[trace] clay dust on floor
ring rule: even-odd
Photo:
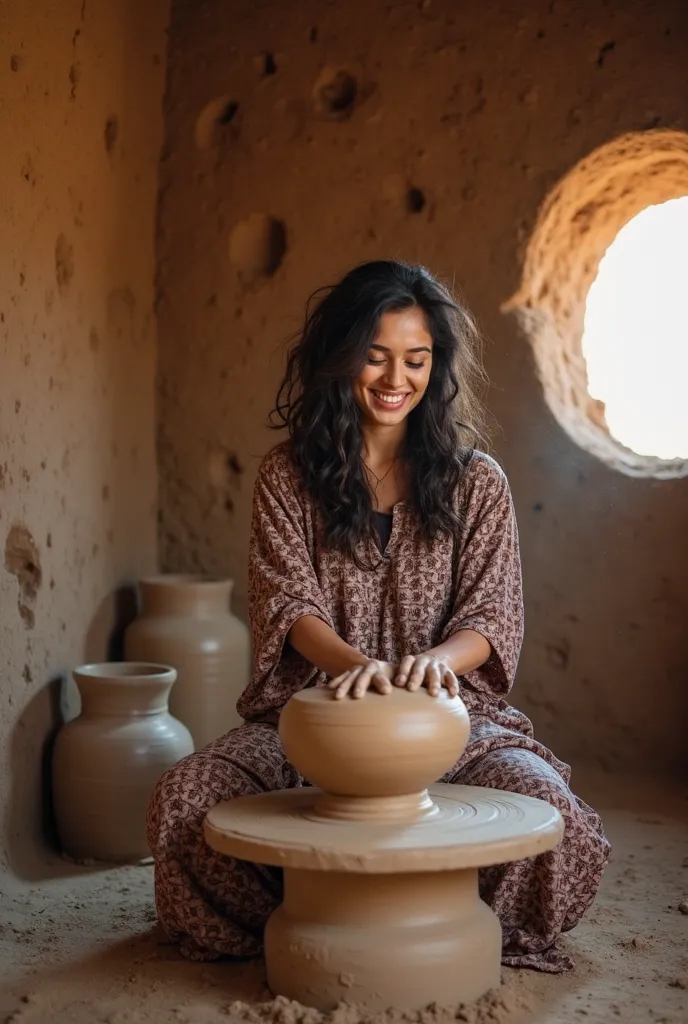
[[[603,815],[614,852],[598,900],[581,925],[561,942],[577,961],[576,971],[560,976],[504,969],[502,988],[471,1007],[431,1007],[419,1014],[392,1010],[372,1016],[345,1005],[327,1016],[282,999],[272,1000],[266,990],[263,968],[260,964],[194,963],[183,961],[159,933],[155,919],[151,867],[101,869],[59,867],[62,875],[31,886],[6,877],[0,884],[0,1024],[228,1024],[361,1024],[365,1022],[435,1024],[456,1020],[477,1024],[559,1024],[620,1021],[684,1024],[688,1021],[688,917],[678,907],[688,896],[688,798],[662,802],[661,813],[656,800],[647,799],[648,813],[618,801],[615,809],[599,795],[596,805]]]

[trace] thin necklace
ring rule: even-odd
[[[376,486],[373,488],[373,492],[376,508],[377,506],[377,492],[380,485],[390,473],[398,460],[398,456],[395,457],[387,471],[380,478],[363,459],[363,463],[366,469],[370,472],[377,482]]]

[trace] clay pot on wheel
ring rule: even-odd
[[[243,722],[236,710],[236,702],[250,680],[251,650],[248,628],[231,613],[230,605],[233,581],[196,575],[165,574],[140,580],[141,611],[138,617],[127,629],[124,642],[126,660],[155,661],[173,666],[177,671],[177,680],[170,698],[170,710],[191,732],[196,750],[201,748]]]
[[[444,692],[434,698],[424,689],[412,692],[394,688],[390,694],[367,693],[363,699],[335,700],[330,691],[314,688],[301,691],[288,702],[280,716],[279,731],[286,757],[307,780],[325,792],[317,807],[322,816],[356,820],[397,820],[410,821],[433,813],[435,809],[426,788],[434,783],[457,762],[465,748],[470,732],[470,720],[463,701]]]
[[[163,664],[114,662],[80,666],[72,672],[80,692],[82,707],[80,715],[63,726],[56,739],[52,762],[54,808],[59,836],[64,853],[78,860],[98,860],[113,863],[137,862],[150,856],[146,835],[147,808],[156,783],[165,770],[193,751],[193,741],[187,728],[168,712],[168,695],[176,677],[175,670]]]

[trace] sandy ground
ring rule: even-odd
[[[688,917],[678,907],[688,896],[688,792],[659,800],[651,793],[620,796],[598,789],[584,794],[602,811],[614,850],[598,900],[584,922],[561,943],[577,960],[576,971],[557,976],[504,969],[502,989],[471,1008],[434,1008],[422,1014],[389,1013],[372,1018],[346,1007],[327,1017],[281,1000],[270,1000],[261,964],[193,964],[183,961],[161,935],[155,921],[152,868],[78,869],[57,861],[47,866],[55,876],[37,885],[6,878],[0,884],[0,1024],[226,1024],[230,1020],[273,1021],[277,1024],[349,1024],[366,1020],[435,1022],[457,1019],[479,1024],[489,1021],[542,1024],[621,1021],[684,1024],[688,1021]]]

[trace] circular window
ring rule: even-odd
[[[521,288],[502,308],[515,312],[532,345],[547,404],[561,426],[581,446],[615,468],[630,475],[669,478],[688,474],[688,329],[684,310],[688,297],[688,135],[670,130],[625,135],[593,152],[562,179],[544,203],[526,251]]]
[[[586,300],[582,349],[587,369],[589,394],[604,405],[604,415],[610,435],[635,453],[667,460],[688,459],[688,309],[688,196],[645,208],[621,229],[602,259]]]

